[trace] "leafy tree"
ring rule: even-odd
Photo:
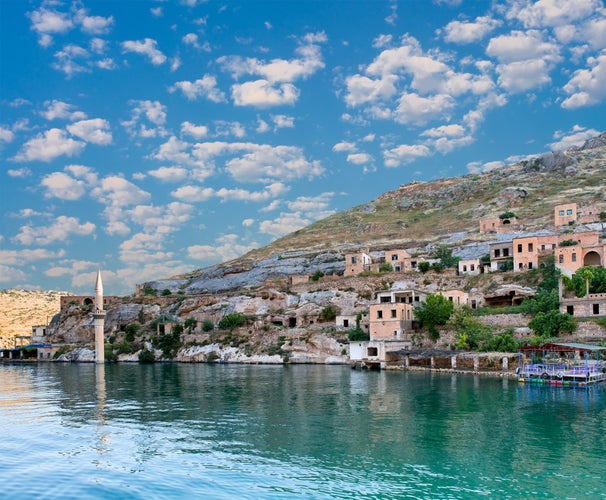
[[[460,258],[452,255],[452,250],[448,248],[444,247],[440,247],[436,249],[435,254],[434,253],[435,258],[439,259],[440,263],[444,268],[457,267],[460,260]]]
[[[440,294],[428,294],[425,300],[421,302],[419,306],[415,307],[414,311],[416,319],[420,322],[421,325],[427,327],[431,339],[435,341],[439,338],[439,332],[435,326],[446,324],[452,313],[454,308],[453,303]]]
[[[129,342],[133,342],[137,333],[139,330],[139,324],[135,323],[130,323],[132,324],[128,324],[125,328],[125,340]]]
[[[162,350],[164,357],[170,358],[174,357],[181,346],[181,336],[183,332],[183,324],[175,323],[170,334],[162,334],[154,338],[153,341],[154,346]]]
[[[475,350],[492,338],[492,330],[487,326],[480,322],[477,318],[473,317],[468,307],[455,307],[447,323],[452,326],[457,333],[457,340],[456,344],[457,348]]]
[[[214,325],[213,321],[207,318],[203,320],[202,325],[202,329],[204,332],[208,332],[214,330]]]
[[[139,362],[144,363],[154,363],[155,361],[155,355],[153,351],[146,349],[144,349],[140,351],[138,356]]]
[[[428,272],[430,268],[430,263],[425,261],[418,263],[418,268],[420,272],[424,274]]]
[[[157,294],[156,290],[153,288],[149,286],[145,286],[143,289],[143,291],[144,295],[151,296],[156,296]]]
[[[239,313],[231,313],[227,314],[219,321],[218,326],[221,329],[227,329],[231,331],[245,324],[247,318],[243,314]]]
[[[505,332],[495,336],[491,336],[486,343],[482,345],[481,350],[485,352],[517,352],[519,346],[517,341],[514,338],[511,332]]]
[[[322,276],[323,278],[324,274],[322,271],[318,270],[311,276],[312,281],[318,281]]]
[[[348,331],[348,337],[349,341],[366,341],[370,339],[369,334],[365,332],[360,328],[353,328]]]
[[[510,219],[516,217],[514,212],[510,211],[507,211],[499,215],[499,217],[501,220]]]
[[[578,298],[585,296],[587,287],[587,281],[589,281],[589,293],[606,293],[606,268],[600,267],[586,266],[577,270],[569,282],[569,286],[573,289]]]
[[[184,320],[184,327],[189,331],[187,332],[191,334],[193,330],[196,326],[197,322],[195,318],[190,317]]]
[[[173,293],[167,288],[163,290],[161,294],[163,296],[169,296]]]
[[[385,263],[381,263],[379,267],[379,272],[391,272],[393,271],[393,267],[391,263],[387,262],[383,262]]]
[[[547,338],[557,336],[561,333],[570,334],[576,330],[576,321],[568,314],[562,313],[558,310],[553,310],[548,312],[538,312],[529,323],[529,327],[534,331],[537,336]]]
[[[334,307],[329,305],[329,306],[324,307],[321,312],[321,317],[326,320],[329,321],[335,320],[337,313],[337,312]]]

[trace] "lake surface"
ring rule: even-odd
[[[489,377],[424,373],[355,371],[342,366],[146,365],[129,365],[49,364],[32,365],[0,364],[0,498],[271,498],[595,498],[606,497],[606,385],[584,389],[520,386],[516,381]]]

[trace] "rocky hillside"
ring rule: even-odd
[[[180,276],[146,284],[159,291],[165,289],[190,293],[215,292],[261,285],[267,278],[280,277],[296,274],[313,274],[320,271],[326,274],[341,273],[344,268],[344,252],[362,248],[376,250],[401,247],[419,255],[426,255],[436,244],[450,246],[460,257],[474,257],[487,253],[487,243],[496,236],[479,233],[480,218],[495,216],[513,210],[524,232],[533,232],[550,226],[553,219],[553,206],[572,200],[579,205],[606,205],[606,133],[586,142],[582,147],[551,153],[486,173],[405,185],[384,194],[369,203],[339,213],[286,236],[265,247],[254,250],[238,259]]]
[[[32,326],[48,324],[52,317],[60,311],[60,297],[67,294],[66,292],[46,291],[6,290],[0,290],[0,347],[13,347],[13,337],[17,335],[30,335]]]

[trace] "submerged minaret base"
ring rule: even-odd
[[[93,314],[94,320],[95,342],[95,363],[104,363],[104,324],[105,312],[103,309],[103,288],[100,269],[99,268],[97,275],[95,289],[95,310]]]

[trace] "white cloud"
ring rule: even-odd
[[[283,105],[294,105],[298,99],[300,92],[295,86],[289,83],[284,83],[275,85],[266,80],[256,80],[247,82],[240,84],[235,84],[231,86],[232,97],[236,106],[250,106],[262,108]]]
[[[397,167],[404,163],[409,163],[420,157],[430,156],[431,153],[428,147],[424,145],[401,145],[383,152],[385,160],[384,162],[386,167]]]
[[[200,139],[208,135],[208,127],[203,125],[196,125],[188,121],[186,121],[181,124],[181,134],[190,135],[196,139]]]
[[[587,63],[590,69],[580,69],[576,71],[564,87],[564,91],[570,95],[562,103],[562,107],[568,109],[574,109],[599,103],[606,97],[606,53],[602,53],[600,56],[588,58]]]
[[[76,13],[75,20],[81,27],[82,31],[87,34],[94,35],[105,34],[109,32],[114,20],[112,16],[107,18],[100,16],[89,16],[87,9],[79,9]]]
[[[603,3],[599,0],[539,0],[532,3],[513,2],[507,16],[510,18],[514,17],[522,21],[525,27],[556,27],[576,22],[589,16],[603,8]]]
[[[597,136],[602,132],[594,129],[587,129],[576,124],[571,130],[565,133],[559,132],[554,133],[554,139],[558,139],[557,140],[547,145],[552,151],[556,151],[568,149],[574,146],[580,146],[587,140]]]
[[[347,155],[347,162],[357,165],[362,165],[372,163],[373,157],[366,153],[352,153]]]
[[[259,246],[254,242],[246,244],[241,243],[242,239],[240,235],[232,234],[226,234],[216,239],[214,245],[193,245],[187,248],[188,256],[193,259],[200,261],[216,262],[218,261],[225,262],[236,258]]]
[[[173,253],[163,251],[165,234],[157,233],[149,234],[144,232],[135,234],[129,239],[122,242],[120,246],[120,259],[124,262],[137,268],[140,268],[144,262],[145,266],[160,263],[173,259]]]
[[[94,233],[96,226],[90,222],[80,223],[79,219],[73,217],[59,216],[50,224],[38,227],[34,227],[30,225],[21,227],[19,234],[13,238],[13,241],[25,245],[30,245],[34,244],[41,245],[46,245],[58,241],[65,242],[69,240],[70,235],[88,236]]]
[[[41,186],[45,188],[45,197],[50,198],[52,197],[71,201],[80,199],[86,192],[86,185],[84,181],[76,179],[65,173],[61,172],[54,172],[42,178]]]
[[[209,100],[216,103],[225,102],[226,100],[225,94],[217,87],[217,82],[216,77],[209,75],[204,75],[202,78],[192,82],[188,81],[183,81],[177,82],[169,88],[169,92],[174,92],[175,90],[179,90],[185,95],[188,100],[195,100],[200,97],[205,97]]]
[[[84,149],[85,143],[67,137],[66,132],[60,129],[53,128],[31,139],[24,144],[21,150],[14,158],[15,161],[23,162],[26,161],[50,161],[60,156],[65,155],[70,157],[78,154]]]
[[[286,128],[294,128],[294,117],[281,114],[279,115],[271,115],[271,118],[275,126],[275,129]]]
[[[45,101],[46,111],[41,112],[40,114],[49,121],[57,119],[63,119],[73,121],[86,119],[87,117],[86,113],[76,110],[74,105],[57,100],[53,100],[51,101]]]
[[[206,52],[211,52],[211,47],[209,42],[205,41],[201,43],[197,34],[193,33],[189,33],[184,35],[182,39],[183,43],[191,46],[199,50],[202,50]]]
[[[454,107],[456,103],[451,96],[444,94],[439,94],[428,97],[424,97],[414,93],[403,94],[399,100],[395,115],[396,122],[405,123],[423,124],[429,121],[444,115],[446,112]]]
[[[245,227],[249,227],[253,225],[255,221],[255,220],[251,218],[247,218],[242,220],[242,225]]]
[[[336,152],[353,152],[357,150],[355,143],[351,142],[343,141],[342,142],[335,144],[332,149]]]
[[[94,119],[79,121],[67,126],[67,130],[73,135],[79,137],[87,142],[99,145],[107,145],[112,143],[112,135],[109,130],[110,126],[107,120],[96,118],[98,119]]]
[[[29,168],[25,167],[26,168],[16,169],[9,169],[8,168],[7,173],[10,177],[19,178],[23,178],[28,177],[32,175],[32,171]]]
[[[192,205],[180,202],[172,202],[165,206],[143,205],[138,205],[126,212],[132,221],[143,227],[144,232],[151,232],[163,234],[167,234],[175,231],[181,227],[191,219],[193,209]]]
[[[65,254],[65,250],[62,249],[57,251],[53,251],[42,248],[36,249],[3,250],[0,250],[0,262],[10,266],[15,265],[22,265],[25,263],[29,263],[44,260],[62,258]]]
[[[556,62],[560,60],[559,51],[559,46],[553,43],[544,41],[542,33],[536,30],[523,31],[513,31],[507,35],[502,35],[492,38],[487,47],[486,52],[489,56],[497,58],[502,63],[507,63],[537,59],[542,59],[545,61]]]
[[[499,75],[498,82],[500,86],[513,93],[521,92],[548,84],[551,80],[549,73],[550,68],[544,59],[533,59],[535,60],[518,61],[503,65],[498,65],[496,69]]]
[[[100,181],[99,185],[94,188],[91,194],[99,202],[110,206],[119,207],[138,204],[148,201],[151,197],[150,194],[123,178],[118,176],[109,176],[104,178]]]
[[[164,182],[178,182],[183,180],[187,177],[189,172],[186,168],[173,166],[175,167],[161,167],[155,170],[148,171],[149,175],[150,175]]]
[[[14,139],[14,133],[9,129],[5,127],[1,126],[0,127],[0,142],[11,143]]]
[[[464,43],[464,44],[476,42],[480,40],[489,33],[501,25],[502,22],[489,16],[477,17],[474,22],[452,20],[444,29],[444,39],[449,42],[456,43]]]
[[[68,79],[78,73],[90,72],[90,64],[89,60],[90,56],[89,52],[85,49],[77,45],[72,44],[68,44],[54,54],[56,61],[51,64],[52,67],[57,70],[65,73]]]
[[[580,29],[585,38],[593,48],[598,49],[606,48],[606,17],[602,17],[597,19],[591,19],[583,26]]]
[[[65,33],[72,29],[74,25],[68,14],[44,8],[41,8],[28,14],[32,24],[31,29],[39,34],[39,44],[44,47],[49,46],[52,42],[52,35]]]
[[[159,7],[153,8],[150,9],[151,14],[155,17],[162,17],[163,15],[163,9],[160,5]]]
[[[160,136],[165,136],[167,133],[163,126],[166,122],[166,107],[158,101],[142,100],[132,100],[128,102],[132,106],[131,119],[120,122],[131,134],[139,137],[148,138]],[[156,127],[150,129],[140,121],[144,118]]]
[[[214,189],[210,188],[205,188],[200,186],[186,185],[179,188],[170,193],[172,196],[180,200],[192,203],[201,202],[206,201],[214,196]]]
[[[124,52],[131,52],[144,55],[149,59],[152,64],[157,66],[166,62],[167,58],[157,47],[157,41],[146,37],[143,41],[128,41],[122,42],[122,48]]]

